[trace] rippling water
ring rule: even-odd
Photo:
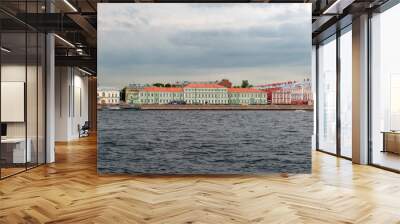
[[[293,173],[309,173],[311,169],[311,139],[313,124],[313,113],[297,111],[166,111],[104,110],[98,112],[98,150],[98,169],[100,173],[165,174],[233,174],[282,172]]]

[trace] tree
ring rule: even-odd
[[[171,87],[171,85],[172,84],[169,83],[165,84],[165,87]]]
[[[164,84],[160,83],[154,83],[153,86],[160,87],[164,87]]]
[[[244,88],[248,88],[249,87],[249,83],[248,80],[242,80],[242,82],[241,87]]]

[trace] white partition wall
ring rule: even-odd
[[[79,134],[78,127],[83,125],[88,119],[88,76],[87,76],[76,68],[72,67],[56,67],[55,94],[55,141],[67,141],[79,138]]]
[[[11,54],[6,55],[3,51],[1,59],[1,75],[0,79],[1,83],[0,87],[2,95],[1,98],[1,115],[5,116],[4,121],[1,117],[1,124],[6,126],[6,133],[2,133],[2,138],[0,146],[1,154],[1,177],[3,178],[14,174],[26,170],[26,162],[32,160],[27,158],[26,151],[31,149],[27,143],[26,108],[25,102],[26,80],[26,64],[23,64],[24,52],[15,52],[14,58]],[[13,38],[18,37],[23,34],[2,34],[2,43],[10,42]],[[14,106],[9,100],[14,98],[19,98],[17,102],[18,106]],[[22,41],[14,42],[17,46],[24,46]],[[16,116],[10,114],[14,112],[10,109],[17,109]],[[20,83],[17,85],[9,83]],[[16,94],[16,96],[12,96],[12,94]],[[29,144],[32,142],[28,140]],[[21,105],[21,100],[23,100]]]

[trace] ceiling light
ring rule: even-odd
[[[60,36],[56,34],[53,35],[68,45],[73,48],[75,48],[75,45],[65,39]]]
[[[64,0],[64,3],[68,5],[74,12],[78,12],[78,11],[68,0]]]
[[[1,51],[3,51],[7,53],[10,53],[12,51],[4,47],[1,47]]]
[[[340,3],[340,0],[337,0],[325,10],[324,11],[322,14],[326,14],[331,13],[331,12],[334,8],[335,10],[339,1]]]
[[[354,2],[356,0],[337,0],[327,8],[322,14],[326,15],[327,14],[342,14],[344,9],[346,8]]]
[[[85,70],[78,67],[78,71],[79,70],[84,73],[90,76],[93,74]]]
[[[83,49],[79,48],[77,48],[76,51],[78,54],[79,55],[83,55],[84,54]]]

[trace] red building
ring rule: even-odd
[[[227,79],[223,79],[219,82],[218,83],[218,84],[227,88],[232,88],[232,82],[231,82]]]
[[[261,89],[266,92],[267,102],[269,104],[304,104],[313,105],[313,97],[312,93],[311,82],[308,78],[302,81],[304,82],[289,81],[287,82],[282,82],[260,85],[255,88]]]
[[[270,88],[263,90],[266,94],[266,98],[267,104],[272,104],[273,100],[273,93],[279,91],[283,89],[279,87],[274,87],[276,88]]]

